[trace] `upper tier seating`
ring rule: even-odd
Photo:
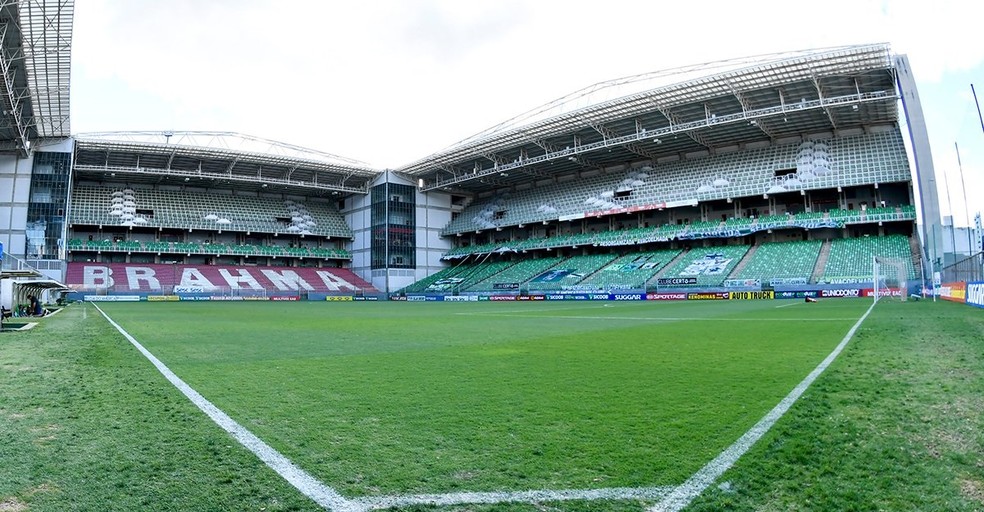
[[[876,183],[904,182],[911,179],[902,136],[898,130],[796,144],[779,145],[646,166],[624,172],[606,173],[514,191],[504,192],[476,200],[442,230],[445,235],[554,220],[564,216],[594,216],[614,209],[634,207],[642,209],[687,204],[716,199],[736,198],[792,190],[811,190]],[[774,171],[791,170],[798,171],[777,178]]]
[[[749,246],[743,245],[736,246],[720,246],[692,249],[680,259],[678,263],[669,269],[663,276],[668,278],[681,277],[697,277],[697,282],[695,286],[720,286],[727,277],[748,251]]]
[[[806,283],[812,275],[823,243],[822,239],[790,242],[768,243],[760,245],[750,257],[744,268],[734,277],[740,279],[761,279],[764,284],[772,278],[804,278]]]
[[[342,216],[333,206],[322,202],[309,201],[305,202],[258,197],[196,192],[149,189],[115,189],[106,187],[81,185],[73,188],[69,223],[108,226],[114,225],[261,233],[305,234],[352,239],[352,232]]]
[[[159,241],[153,242],[96,240],[83,241],[79,239],[70,239],[68,243],[68,251],[125,252],[146,252],[164,254],[200,254],[261,256],[294,257],[324,259],[351,259],[351,253],[345,249],[327,248],[315,248],[257,245],[232,245],[217,243],[200,244],[193,242],[175,242]]]

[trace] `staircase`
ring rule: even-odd
[[[650,282],[656,279],[663,277],[669,269],[674,267],[681,259],[685,258],[689,251],[685,249],[672,260],[662,267],[650,280]]]
[[[748,264],[751,261],[759,247],[758,245],[752,245],[740,262],[736,266],[730,274],[729,273],[728,279],[733,279],[737,277]]]
[[[832,240],[825,240],[822,246],[813,272],[810,281],[812,283],[817,283],[822,276],[830,255]]]

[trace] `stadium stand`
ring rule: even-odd
[[[687,253],[661,276],[671,278],[680,278],[693,277],[697,278],[697,283],[693,286],[720,286],[734,268],[741,260],[750,248],[746,245],[733,245],[729,246],[721,246],[694,248]]]
[[[444,235],[554,220],[566,215],[592,215],[614,209],[634,207],[644,209],[718,199],[759,195],[764,193],[819,189],[841,186],[909,181],[910,176],[901,133],[892,131],[837,138],[810,145],[811,156],[824,164],[811,170],[777,177],[776,171],[797,169],[797,160],[802,157],[804,146],[794,144],[780,145],[641,167],[624,173],[598,174],[562,183],[550,184],[508,193],[501,193],[470,205],[442,231]]]
[[[325,203],[310,201],[305,203],[262,197],[152,189],[115,189],[106,187],[79,185],[73,189],[70,222],[75,225],[130,226],[240,232],[309,234],[329,237],[352,238],[352,231],[338,211]]]
[[[873,263],[873,256],[887,257],[903,262],[909,279],[914,279],[916,274],[912,259],[912,252],[908,237],[901,235],[891,235],[880,237],[873,237],[869,236],[832,240],[829,257],[825,266],[821,281],[829,283],[854,283],[872,279]]]
[[[68,251],[111,252],[173,254],[197,254],[202,253],[216,255],[230,255],[290,257],[324,259],[351,259],[351,254],[348,250],[333,248],[315,248],[243,244],[235,245],[216,243],[172,242],[162,241],[144,242],[123,240],[114,242],[109,240],[98,240],[84,241],[80,239],[70,239],[68,243]]]
[[[802,279],[804,284],[808,282],[814,271],[823,241],[819,240],[767,243],[757,247],[754,253],[750,254],[745,266],[731,277],[738,279],[761,279],[764,284],[774,278],[787,279]]]
[[[560,290],[574,286],[609,263],[616,257],[612,254],[595,254],[589,255],[573,256],[550,270],[536,277],[530,281],[528,287],[529,291],[549,291]]]
[[[680,254],[681,250],[673,249],[647,252],[634,252],[623,256],[613,261],[579,283],[580,287],[584,289],[604,290],[645,289],[649,280]]]
[[[486,291],[490,292],[498,289],[496,285],[508,285],[525,283],[565,260],[563,257],[543,257],[522,260],[498,273],[478,282],[466,290],[469,291]]]

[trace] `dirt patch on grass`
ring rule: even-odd
[[[960,481],[960,486],[961,492],[965,498],[975,501],[978,503],[984,504],[984,482],[973,480],[965,479]]]
[[[23,512],[28,510],[28,505],[16,497],[9,497],[3,499],[0,503],[0,512]]]
[[[42,445],[57,439],[56,433],[61,429],[57,424],[49,424],[47,425],[30,429],[30,432],[39,436],[33,441],[37,445]]]
[[[24,494],[29,498],[37,494],[40,494],[58,492],[60,489],[53,484],[45,482],[47,483],[42,483],[34,487],[27,490]]]
[[[460,470],[453,473],[452,477],[457,480],[465,480],[465,481],[474,479],[478,473],[475,471]]]

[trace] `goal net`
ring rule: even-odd
[[[883,299],[906,301],[908,296],[908,271],[904,262],[900,259],[878,256],[874,256],[873,261],[873,299],[875,303]]]

